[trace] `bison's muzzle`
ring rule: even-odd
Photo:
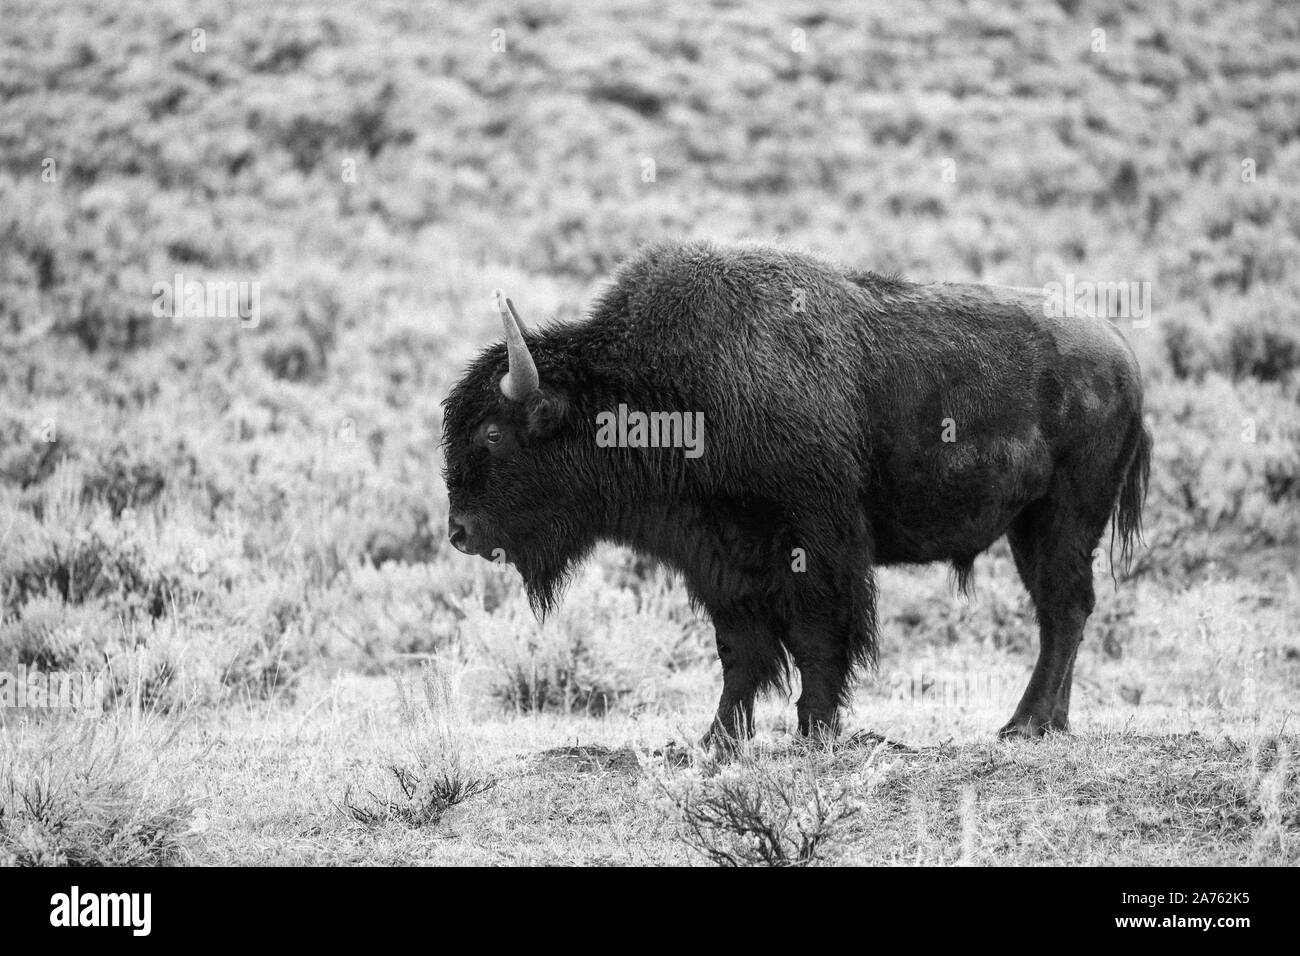
[[[467,517],[453,514],[448,518],[448,537],[451,544],[460,552],[471,555],[478,553],[474,545],[473,522]]]

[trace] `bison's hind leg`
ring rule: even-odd
[[[1026,508],[1013,523],[1007,535],[1019,574],[1035,605],[1040,631],[1039,655],[1027,687],[1011,719],[999,730],[999,737],[1038,737],[1050,732],[1069,731],[1069,709],[1074,664],[1085,624],[1094,606],[1092,555],[1108,521],[1109,503],[1091,506],[1081,494],[1052,495]]]

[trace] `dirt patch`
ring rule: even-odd
[[[640,763],[636,753],[630,747],[612,748],[600,745],[575,746],[555,747],[542,753],[536,759],[536,769],[549,772],[566,772],[636,774],[640,772]]]

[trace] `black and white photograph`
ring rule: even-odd
[[[0,861],[56,887],[24,921],[145,937],[167,917],[162,897],[116,892],[113,878],[275,880],[271,870],[421,868],[896,868],[901,878],[1026,898],[1044,891],[1032,875],[984,878],[985,868],[1106,869],[1114,885],[1079,911],[1117,937],[1156,926],[1240,937],[1252,927],[1250,896],[1234,878],[1300,862],[1300,7],[1289,0],[874,0],[862,3],[761,0],[197,0],[0,0]],[[1213,867],[1213,881],[1161,875]]]

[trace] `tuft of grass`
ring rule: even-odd
[[[1296,805],[1297,789],[1296,770],[1286,739],[1279,738],[1276,742],[1276,751],[1273,768],[1265,773],[1260,771],[1258,743],[1252,755],[1252,777],[1255,785],[1258,825],[1254,833],[1252,861],[1258,865],[1267,865],[1270,860],[1281,860],[1293,864],[1300,856],[1300,841],[1296,837],[1296,830],[1300,828],[1300,809]]]
[[[398,679],[398,701],[409,759],[386,764],[391,786],[386,793],[367,789],[365,799],[357,800],[350,785],[337,808],[357,822],[372,827],[397,822],[413,828],[437,825],[451,808],[493,789],[497,783],[467,746],[448,668],[436,659],[422,665],[417,688]]]
[[[0,863],[23,866],[156,866],[180,863],[185,857],[193,802],[176,788],[174,780],[161,774],[152,756],[169,742],[151,731],[142,736],[117,723],[106,727],[98,721],[85,724],[76,735],[68,735],[66,728],[44,727],[13,742],[7,733],[0,754]]]
[[[399,788],[397,797],[367,791],[368,803],[361,803],[353,798],[351,787],[345,793],[340,808],[358,822],[368,826],[380,826],[392,822],[399,822],[414,828],[436,825],[451,808],[475,796],[488,792],[497,784],[494,778],[466,776],[459,767],[445,768],[427,777],[409,766],[389,765],[388,769]]]

